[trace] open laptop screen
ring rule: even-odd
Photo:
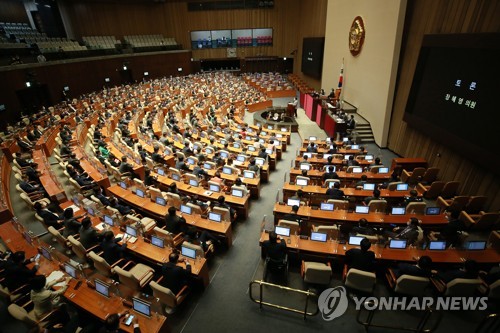
[[[95,279],[95,290],[100,294],[106,297],[109,297],[109,285],[98,279]]]
[[[196,250],[185,246],[181,246],[181,254],[186,257],[193,259],[196,259]]]
[[[183,213],[190,215],[192,214],[192,207],[185,205],[181,205],[180,207],[180,211]]]
[[[208,216],[208,219],[215,222],[221,222],[221,214],[215,213],[214,212],[210,212]]]
[[[427,207],[426,210],[425,214],[428,215],[439,215],[441,211],[440,207]]]
[[[295,199],[289,198],[287,201],[287,205],[290,206],[300,206],[300,201],[299,199]]]
[[[297,185],[302,186],[307,186],[308,184],[308,180],[306,179],[297,179],[296,182]]]
[[[286,227],[279,226],[275,226],[275,231],[277,235],[288,237],[290,236],[290,228]]]
[[[166,206],[166,200],[162,197],[156,197],[155,201],[156,201],[157,204],[164,206]]]
[[[486,247],[486,241],[470,241],[466,243],[466,250],[484,250]]]
[[[333,211],[334,209],[334,204],[332,203],[321,203],[320,209],[326,211]]]
[[[385,174],[389,172],[389,168],[385,167],[383,168],[379,168],[378,171],[379,174]]]
[[[132,300],[133,306],[133,310],[139,313],[148,317],[150,317],[151,313],[151,308],[150,303],[146,302],[134,297]]]
[[[355,211],[355,213],[362,214],[368,214],[369,212],[369,207],[367,206],[356,206]]]
[[[402,183],[404,184],[397,184],[396,186],[396,190],[399,191],[407,191],[408,189],[408,184],[406,183]]]
[[[392,249],[405,249],[407,245],[407,240],[391,239],[389,244],[389,248]]]
[[[350,235],[348,244],[351,245],[355,245],[359,246],[361,241],[362,241],[364,237],[356,236],[351,236]]]
[[[160,248],[164,248],[164,239],[160,237],[153,235],[151,235],[151,244],[156,246]]]
[[[446,248],[446,241],[430,241],[429,244],[429,250],[445,250]]]
[[[68,263],[64,263],[64,266],[65,272],[73,278],[77,278],[77,274],[76,269],[75,267]]]
[[[405,215],[406,211],[406,208],[404,207],[393,207],[391,211],[391,215]]]
[[[327,238],[327,234],[326,233],[316,232],[311,232],[311,236],[310,239],[315,241],[326,242]]]
[[[366,183],[364,184],[363,185],[363,190],[374,190],[375,188],[375,184],[373,183]]]

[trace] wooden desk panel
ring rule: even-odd
[[[59,202],[63,202],[67,200],[65,192],[61,185],[52,178],[51,173],[50,165],[42,150],[33,150],[33,161],[38,164],[37,170],[41,175],[39,178],[42,185],[45,190],[49,196],[52,201]]]

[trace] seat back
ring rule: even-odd
[[[325,179],[323,186],[324,184],[324,187],[328,188],[333,187],[333,184],[337,182],[341,183],[340,182],[340,180],[336,179],[327,179],[326,181]]]
[[[221,214],[222,218],[222,221],[230,222],[231,220],[230,212],[229,209],[215,206],[216,207],[213,207],[212,211],[216,213]]]
[[[440,195],[442,197],[446,199],[450,198],[456,195],[460,184],[460,182],[456,181],[450,181],[446,183]]]
[[[164,229],[163,229],[156,226],[153,229],[153,233],[160,237],[164,239],[164,245],[167,247],[173,248],[174,246],[173,236],[171,233]]]
[[[328,198],[327,203],[333,203],[334,205],[334,210],[347,210],[349,207],[349,201],[345,200],[332,199],[329,199]]]
[[[140,283],[133,275],[130,271],[125,270],[118,266],[117,265],[114,269],[117,274],[118,274],[120,283],[124,284],[132,290],[135,291],[140,291],[141,289]]]
[[[279,220],[278,225],[281,226],[285,227],[290,228],[290,234],[299,234],[300,232],[300,227],[299,223],[295,221],[283,220]]]
[[[26,204],[31,208],[29,209],[33,209],[33,203],[27,194],[23,192],[24,193],[20,193],[20,196],[22,200],[26,202]]]
[[[445,292],[445,296],[456,296],[467,297],[474,296],[475,291],[481,284],[481,280],[477,279],[469,279],[457,278],[450,281],[447,285],[447,287]]]
[[[396,190],[398,184],[402,184],[404,182],[399,181],[397,182],[392,182],[388,184],[387,189],[390,190]]]
[[[165,305],[169,308],[174,308],[178,305],[177,302],[176,296],[170,289],[163,286],[154,281],[151,281],[149,285],[151,288],[153,292],[153,296],[158,299],[161,303]]]
[[[375,273],[363,271],[354,268],[350,268],[346,276],[345,286],[353,289],[372,294],[376,281]]]
[[[489,286],[489,291],[488,296],[490,299],[494,299],[496,300],[500,299],[500,279],[499,279],[493,283]]]
[[[8,306],[8,311],[11,316],[17,320],[21,321],[30,326],[31,327],[37,326],[38,324],[36,318],[28,313],[24,308],[14,303],[13,303]]]
[[[466,204],[464,209],[467,213],[472,214],[476,214],[483,210],[484,206],[485,205],[488,198],[485,196],[471,196],[469,202]]]
[[[410,214],[424,215],[425,213],[426,207],[426,203],[424,202],[410,202],[406,207],[406,212],[408,212]]]
[[[192,203],[188,203],[185,205],[192,208],[192,212],[195,214],[201,215],[203,212],[200,206]]]
[[[437,180],[436,179],[440,169],[439,168],[431,167],[425,171],[425,172],[422,177],[422,182],[428,184],[432,183]]]
[[[232,191],[234,189],[242,191],[244,197],[247,196],[248,192],[247,188],[245,186],[241,186],[233,185],[231,188]]]
[[[149,190],[150,195],[152,200],[155,201],[157,197],[164,198],[162,192],[158,189],[154,187],[150,187]]]
[[[178,209],[180,209],[180,206],[182,202],[180,196],[177,194],[169,192],[166,193],[168,200],[168,204],[177,208]]]
[[[319,225],[316,227],[312,229],[317,232],[327,233],[329,239],[338,239],[339,233],[338,227],[335,225]]]
[[[415,296],[422,296],[425,290],[428,286],[430,282],[428,278],[409,275],[401,275],[396,282],[395,292],[408,295]]]
[[[56,239],[57,242],[65,248],[67,248],[67,241],[65,237],[57,230],[54,227],[50,226],[48,227],[48,231],[52,236],[52,237]]]
[[[143,181],[139,179],[135,178],[133,180],[135,187],[144,191],[145,193],[146,191],[147,190],[145,185]]]
[[[111,267],[106,261],[106,260],[97,254],[93,251],[90,251],[88,255],[94,264],[95,269],[102,275],[106,277],[111,277],[113,273],[113,269]]]
[[[371,166],[369,170],[371,171],[369,172],[375,173],[379,173],[379,169],[385,167],[381,165],[374,165],[376,166]]]
[[[417,182],[418,178],[423,176],[426,170],[425,168],[421,167],[416,167],[412,172],[408,172],[404,169],[401,175],[401,180],[406,183],[413,184]]]
[[[331,267],[323,263],[313,262],[303,262],[304,268],[303,267],[304,273],[304,282],[309,283],[327,285],[330,283],[332,272]]]
[[[496,226],[499,221],[500,217],[500,213],[498,212],[492,212],[486,213],[482,212],[479,219],[475,221],[475,222],[472,226],[473,230],[477,231],[478,230],[490,230]]]
[[[78,258],[83,259],[85,260],[87,257],[87,255],[85,247],[77,240],[71,235],[70,234],[67,239],[71,245],[71,249],[75,254]]]
[[[434,181],[429,187],[424,194],[424,197],[427,199],[433,199],[437,198],[442,191],[443,187],[445,186],[445,182],[443,181]]]
[[[102,209],[104,206],[101,202],[96,196],[92,195],[91,194],[90,198],[92,201],[96,203],[97,207],[97,208]]]
[[[387,204],[387,201],[383,200],[371,200],[368,205],[370,213],[371,212],[385,212]]]

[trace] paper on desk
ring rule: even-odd
[[[63,271],[57,270],[57,271],[50,272],[52,273],[46,278],[47,284],[59,279],[65,275]],[[54,285],[60,287],[66,285],[66,282],[60,282]]]
[[[81,209],[77,206],[73,204],[74,205],[72,205],[66,208],[71,208],[73,209],[73,213],[74,213],[80,210]]]

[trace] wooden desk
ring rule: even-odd
[[[302,163],[308,163],[313,165],[317,167],[317,168],[321,168],[328,163],[328,160],[324,158],[319,158],[314,156],[310,158],[308,158],[306,162],[302,156],[295,158],[295,166],[297,167]],[[332,159],[332,164],[333,164],[339,167],[342,166],[346,166],[347,161],[343,160],[337,159]],[[367,167],[371,165],[372,163],[371,161],[361,160],[362,161],[358,161],[360,167]]]
[[[376,260],[385,261],[400,261],[415,262],[415,258],[426,255],[432,258],[433,263],[442,264],[455,264],[462,263],[467,259],[473,259],[480,263],[489,264],[497,264],[500,260],[500,254],[496,251],[492,249],[488,249],[481,251],[469,251],[450,249],[442,251],[435,251],[418,249],[413,247],[401,250],[391,249],[379,246],[373,246],[369,249],[375,253]],[[353,246],[346,244],[341,244],[335,241],[321,242],[301,239],[297,236],[293,235],[289,237],[284,237],[287,241],[287,247],[289,252],[299,254],[312,254],[324,257],[328,259],[339,257],[343,257],[348,250],[352,248],[360,248],[357,246]],[[264,241],[269,239],[269,234],[263,232],[259,241],[260,245]]]
[[[153,202],[148,198],[141,198],[128,189],[126,190],[116,185],[108,188],[108,191],[116,197],[144,213],[154,218],[159,218],[163,220],[165,219],[168,213],[168,206],[162,206]],[[197,214],[188,215],[186,214],[181,215],[185,218],[187,223],[199,229],[205,230],[222,235],[225,239],[229,248],[232,244],[232,230],[231,223],[217,223],[203,218]]]
[[[207,190],[202,187],[193,187],[188,184],[181,182],[175,181],[165,176],[158,175],[157,178],[159,183],[165,187],[169,186],[173,183],[175,183],[179,191],[185,194],[190,196],[197,195],[201,200],[205,200],[216,201],[220,195],[225,197],[225,202],[235,209],[237,210],[239,216],[243,217],[245,220],[248,216],[249,210],[249,203],[250,201],[248,196],[241,198],[222,192],[216,193],[215,192],[210,195],[204,194]]]
[[[319,209],[313,209],[307,206],[299,207],[298,215],[312,223],[326,224],[327,225],[348,223],[353,222],[357,223],[361,218],[365,218],[370,223],[375,225],[388,226],[391,224],[406,224],[410,217],[417,217],[421,222],[422,227],[427,227],[429,228],[447,225],[448,221],[444,214],[436,215],[417,215],[413,214],[397,215],[392,215],[381,213],[377,213],[361,214],[350,212],[343,210],[327,211],[323,211]],[[291,212],[291,207],[289,206],[276,203],[274,207],[274,219],[276,225],[281,217]]]
[[[33,150],[33,160],[37,165],[37,170],[41,175],[39,178],[42,185],[52,201],[59,202],[63,202],[67,200],[65,192],[61,185],[56,181],[55,176],[52,178],[50,165],[42,150]]]
[[[340,179],[343,186],[350,182],[359,181],[364,174],[367,178],[367,183],[378,183],[385,182],[389,180],[391,176],[390,174],[383,174],[367,172],[359,173],[348,173],[343,171],[336,172]],[[322,178],[326,171],[320,170],[308,170],[307,175],[313,181],[319,182],[321,185],[323,182]],[[290,169],[290,181],[295,182],[296,177],[302,174],[302,170],[296,168]]]

